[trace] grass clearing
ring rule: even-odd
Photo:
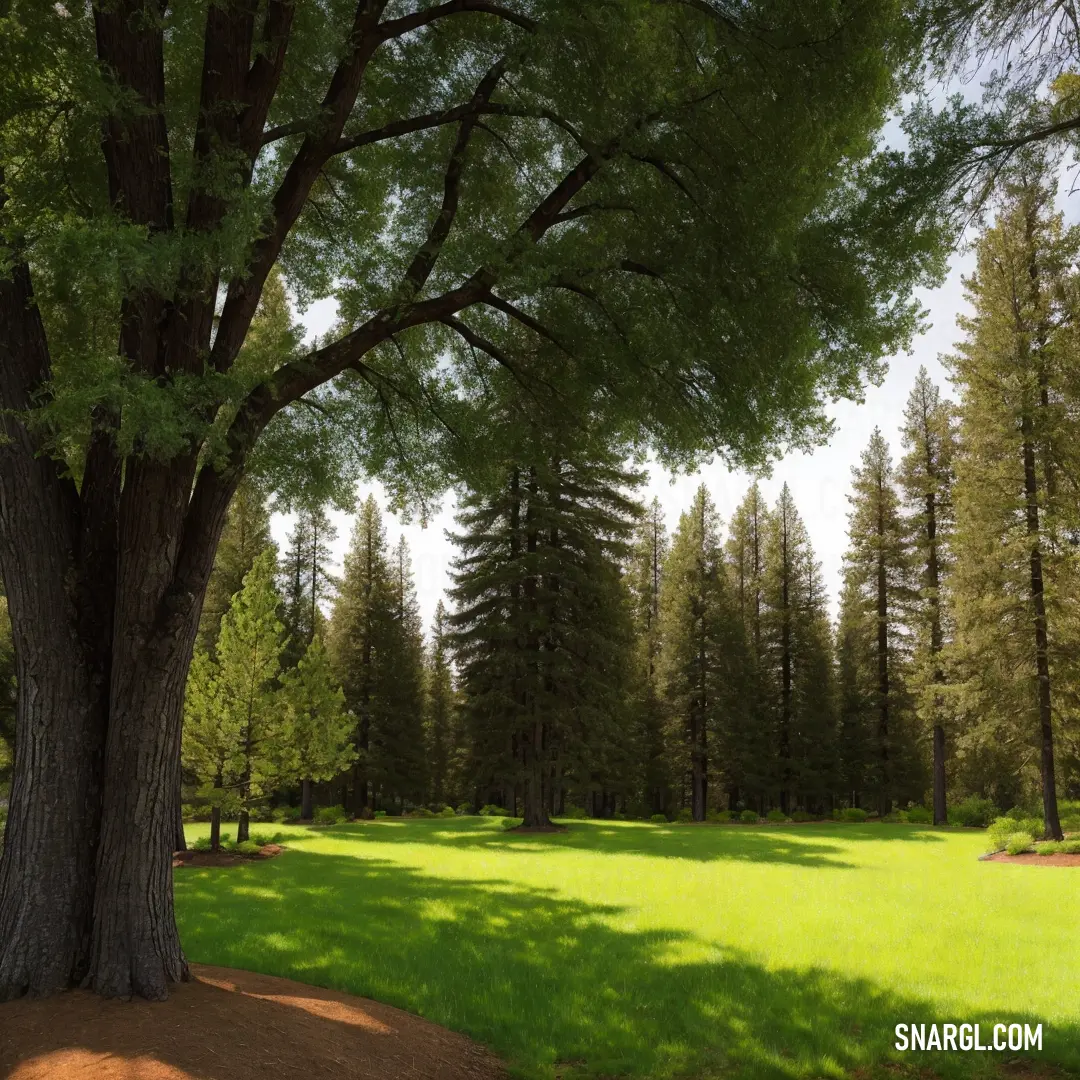
[[[277,825],[290,849],[273,860],[226,869],[185,868],[176,872],[176,902],[182,938],[189,960],[248,969],[360,994],[407,1009],[488,1044],[522,1077],[799,1078],[870,1076],[897,1064],[957,1078],[991,1076],[1011,1055],[969,1053],[898,1054],[892,1049],[897,1022],[979,1022],[985,1035],[995,1022],[1043,1023],[1043,1059],[1080,1074],[1080,952],[1074,941],[1080,918],[1080,873],[979,862],[983,833],[897,825],[669,826],[635,823],[572,822],[566,834],[514,835],[490,819],[403,820],[390,819],[320,828]],[[189,839],[209,831],[206,825],[191,825]]]

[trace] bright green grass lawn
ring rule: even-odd
[[[897,826],[705,827],[573,822],[566,834],[510,835],[494,819],[387,820],[324,828],[259,826],[284,833],[289,850],[277,858],[234,868],[177,870],[176,893],[182,940],[190,960],[249,969],[358,993],[410,1010],[488,1044],[522,1077],[827,1077],[875,1075],[890,1061],[952,1077],[987,1076],[1011,1056],[991,1053],[897,1054],[892,1048],[897,1022],[981,1022],[984,1043],[995,1021],[1043,1023],[1043,1058],[1080,1073],[1080,870],[977,862],[982,833]]]

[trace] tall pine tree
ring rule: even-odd
[[[918,785],[917,751],[913,739],[910,699],[906,685],[909,663],[909,648],[903,616],[909,582],[906,535],[891,455],[881,432],[876,428],[858,466],[853,468],[853,492],[850,496],[849,546],[845,556],[841,648],[851,648],[851,656],[841,658],[841,667],[857,672],[855,685],[862,686],[865,710],[858,719],[872,731],[873,752],[864,758],[863,781],[874,790],[879,814],[887,814],[900,796],[922,795]],[[858,718],[845,714],[844,721],[850,727]],[[864,695],[868,681],[874,685],[870,698]],[[850,687],[844,687],[847,704],[851,703]]]
[[[663,647],[661,669],[666,703],[679,750],[675,759],[689,791],[689,804],[694,820],[704,820],[707,808],[710,767],[710,735],[722,738],[745,708],[745,653],[743,633],[728,576],[720,534],[720,518],[704,484],[698,490],[691,508],[681,516],[665,570],[662,611]]]
[[[651,813],[663,813],[669,807],[671,778],[669,772],[665,741],[665,716],[660,684],[659,664],[661,648],[660,600],[663,581],[663,572],[670,546],[662,508],[658,499],[654,497],[638,527],[628,565],[627,583],[631,591],[635,638],[634,649],[637,727],[636,736],[636,760],[640,776],[638,784],[645,805]]]
[[[947,823],[945,751],[946,677],[944,651],[949,627],[948,580],[951,567],[951,544],[954,520],[952,491],[957,444],[954,410],[921,366],[905,410],[902,438],[906,451],[897,474],[903,495],[911,552],[911,569],[917,581],[907,617],[913,635],[915,652],[912,679],[920,720],[932,733],[933,757],[933,822],[939,826]]]
[[[621,468],[613,454],[591,450],[578,456],[540,457],[538,464],[509,466],[499,490],[467,493],[461,503],[456,540],[462,552],[455,571],[453,628],[471,744],[471,764],[483,792],[502,792],[502,801],[515,803],[520,795],[526,827],[546,827],[568,789],[601,804],[615,795],[613,761],[627,759],[626,690],[631,642],[629,602],[620,571],[639,510],[624,492],[639,479]]]
[[[441,599],[435,610],[431,634],[431,641],[425,656],[425,737],[427,753],[430,801],[437,807],[445,806],[457,793],[457,769],[460,738],[457,721],[457,711],[450,652],[448,612]]]
[[[315,637],[322,635],[325,621],[321,605],[332,598],[337,582],[330,570],[332,544],[337,538],[337,529],[329,519],[324,505],[299,509],[294,528],[288,538],[288,545],[280,567],[281,586],[284,597],[283,614],[286,636],[283,663],[286,667],[295,667]]]
[[[1033,166],[1025,178],[1008,189],[996,222],[978,241],[976,273],[965,283],[975,314],[960,322],[967,336],[950,362],[960,391],[962,450],[956,463],[956,657],[967,743],[1015,760],[1027,749],[1038,755],[1046,837],[1061,838],[1057,804],[1055,729],[1075,709],[1080,631],[1074,607],[1080,588],[1074,543],[1080,521],[1075,486],[1080,467],[1076,420],[1080,402],[1080,349],[1077,338],[1077,276],[1073,267],[1080,252],[1080,234],[1054,212],[1050,171]]]

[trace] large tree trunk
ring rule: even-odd
[[[95,859],[100,824],[102,789],[101,767],[108,713],[108,679],[115,533],[108,528],[110,502],[119,479],[106,448],[95,434],[83,481],[83,506],[74,486],[42,451],[18,416],[49,381],[49,366],[43,328],[33,298],[28,267],[16,264],[9,278],[0,274],[0,573],[5,582],[13,635],[17,680],[15,755],[4,854],[0,862],[0,999],[56,992],[82,980],[89,963]]]
[[[551,824],[548,812],[545,786],[544,723],[538,716],[534,721],[531,737],[522,739],[522,747],[525,760],[526,778],[523,787],[523,827],[547,827]]]
[[[216,805],[212,805],[211,814],[210,841],[211,849],[215,853],[220,850],[221,818],[221,813],[220,806]]]
[[[942,725],[936,724],[933,730],[933,813],[935,825],[947,825],[946,785],[945,768],[945,734]]]
[[[1048,625],[1044,592],[1041,538],[1038,505],[1038,485],[1034,445],[1029,436],[1023,446],[1026,498],[1026,522],[1030,545],[1030,595],[1034,613],[1033,624],[1038,695],[1038,708],[1041,750],[1041,774],[1044,814],[1044,832],[1047,839],[1062,840],[1063,836],[1057,806],[1052,719],[1051,681],[1049,667]],[[1031,421],[1024,418],[1025,435],[1030,435]]]

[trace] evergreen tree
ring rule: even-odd
[[[429,791],[432,804],[439,807],[446,805],[457,791],[456,765],[458,745],[455,692],[450,654],[450,629],[447,611],[441,599],[437,604],[432,627],[432,639],[425,658],[425,737],[429,775]]]
[[[760,684],[774,701],[773,788],[778,794],[780,809],[787,815],[793,808],[793,799],[820,810],[834,785],[834,717],[832,691],[831,641],[821,575],[806,530],[785,483],[776,506],[767,519],[764,566],[760,587],[764,607],[761,616],[763,677]]]
[[[639,480],[618,465],[614,456],[593,450],[578,457],[562,456],[527,466],[510,466],[501,488],[494,492],[470,492],[463,495],[455,540],[463,551],[455,567],[453,628],[471,747],[470,766],[482,792],[499,792],[503,802],[516,803],[520,793],[526,827],[544,827],[571,788],[608,812],[621,780],[616,763],[627,760],[626,692],[631,634],[628,598],[620,571],[639,510],[623,492]]]
[[[205,594],[199,630],[199,646],[205,650],[212,652],[216,643],[222,619],[229,607],[232,597],[241,590],[245,576],[250,570],[257,556],[271,546],[269,513],[264,496],[258,486],[248,478],[239,484],[231,501]]]
[[[274,550],[267,549],[257,557],[222,621],[217,644],[215,701],[222,728],[235,734],[239,770],[238,789],[240,815],[236,841],[249,839],[249,812],[255,803],[270,793],[281,771],[285,734],[277,680],[280,670],[282,626],[277,615],[280,598],[274,586],[276,563]]]
[[[745,663],[743,634],[725,564],[718,514],[704,484],[698,490],[690,510],[682,514],[666,566],[662,604],[662,680],[671,722],[679,736],[677,762],[689,791],[689,802],[694,820],[705,820],[710,768],[709,733],[723,737],[745,705]]]
[[[746,666],[745,673],[747,704],[742,725],[734,730],[725,754],[730,781],[728,796],[732,810],[744,801],[757,806],[763,813],[773,771],[771,733],[775,722],[772,698],[766,684],[767,674],[766,639],[764,631],[765,601],[764,590],[767,538],[770,527],[770,513],[755,481],[732,517],[727,544],[729,570],[746,647]]]
[[[943,653],[949,627],[948,580],[951,564],[951,543],[953,528],[952,486],[957,437],[953,409],[929,378],[925,367],[921,367],[906,406],[902,436],[906,453],[899,466],[898,477],[904,499],[913,570],[917,573],[918,582],[907,617],[914,636],[915,660],[911,677],[921,721],[933,734],[933,823],[940,825],[947,823],[945,753],[945,663]]]
[[[849,546],[844,562],[845,608],[841,638],[845,645],[858,643],[850,656],[841,660],[841,667],[872,662],[874,677],[873,705],[861,718],[873,731],[874,756],[867,762],[863,780],[874,792],[880,814],[890,813],[893,801],[903,794],[921,794],[907,683],[909,652],[902,615],[908,598],[908,567],[905,526],[900,511],[900,501],[888,445],[876,428],[858,466],[853,468],[853,493],[848,497],[853,509],[849,516]],[[864,684],[868,674],[862,670],[858,681]],[[844,716],[849,726],[855,718]]]
[[[321,607],[322,602],[331,599],[338,581],[328,568],[331,560],[330,547],[337,537],[337,528],[330,522],[324,506],[300,508],[296,523],[288,538],[288,546],[281,563],[280,572],[284,600],[283,619],[286,630],[286,641],[282,660],[285,667],[295,667],[312,641],[323,633],[325,620]]]
[[[389,604],[381,619],[382,631],[375,646],[377,658],[368,747],[368,774],[378,802],[402,806],[422,803],[427,789],[423,697],[424,681],[422,632],[407,543],[403,535],[390,557],[387,596]]]
[[[199,797],[209,802],[211,809],[210,849],[216,852],[220,849],[220,827],[223,810],[234,810],[237,803],[236,790],[243,773],[243,758],[241,754],[242,725],[243,715],[236,709],[225,709],[217,662],[201,647],[194,654],[186,686],[182,746],[182,763],[197,779]]]
[[[345,711],[343,694],[333,675],[326,649],[319,636],[315,636],[295,668],[287,670],[281,681],[281,694],[285,708],[284,727],[281,736],[282,746],[281,779],[299,779],[302,785],[301,818],[310,820],[313,815],[312,796],[313,782],[331,779],[350,766],[356,757],[352,742],[354,719]]]
[[[659,663],[661,650],[660,607],[664,568],[670,548],[662,507],[658,499],[654,497],[637,529],[628,565],[627,583],[631,591],[635,638],[635,685],[638,690],[636,708],[638,717],[636,755],[640,777],[638,783],[645,805],[652,814],[665,812],[669,807],[671,783],[665,741],[665,716],[659,676]]]
[[[1080,350],[1077,339],[1077,275],[1072,268],[1080,251],[1080,234],[1054,212],[1049,173],[1032,168],[1025,180],[1009,188],[996,222],[978,241],[976,273],[965,283],[975,314],[960,322],[967,336],[950,361],[960,392],[962,450],[956,462],[955,612],[957,677],[966,729],[964,743],[972,749],[996,748],[1015,761],[1027,748],[1038,753],[1046,837],[1061,838],[1056,791],[1055,730],[1075,708],[1080,630],[1074,609],[1080,586],[1074,545],[1079,519],[1075,487],[1080,457],[1076,420],[1080,399]]]
[[[357,722],[354,736],[357,758],[352,771],[352,809],[359,814],[365,807],[373,809],[374,792],[370,774],[370,751],[373,720],[388,659],[386,653],[387,631],[392,606],[389,563],[380,509],[372,495],[361,506],[354,525],[351,542],[344,559],[342,581],[333,606],[327,638],[333,669],[344,693],[346,706]],[[342,803],[350,806],[346,780]]]

